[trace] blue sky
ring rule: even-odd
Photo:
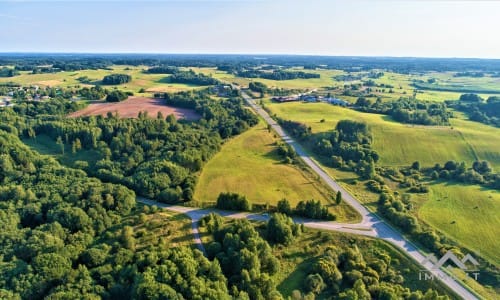
[[[86,1],[0,0],[0,52],[134,52],[157,53],[244,53],[399,56],[450,57],[477,57],[500,58],[500,1],[368,0],[254,0],[213,0],[183,1],[162,0],[150,1]]]

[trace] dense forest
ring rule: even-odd
[[[282,267],[278,258],[274,255],[272,246],[279,249],[294,243],[305,231],[304,227],[294,223],[288,216],[279,214],[273,214],[265,226],[254,227],[248,220],[237,220],[230,222],[225,222],[219,215],[213,214],[205,216],[200,223],[212,236],[213,240],[207,247],[207,254],[210,259],[215,259],[219,262],[223,273],[228,279],[228,284],[238,288],[233,291],[232,296],[254,299],[282,299],[272,275],[279,273]],[[314,299],[320,294],[322,298],[335,297],[341,299],[448,299],[432,290],[428,290],[425,295],[421,292],[413,292],[403,286],[405,280],[391,265],[391,258],[382,250],[376,250],[372,256],[364,256],[354,243],[351,247],[337,246],[328,247],[326,252],[312,255],[310,267],[306,269],[307,274],[305,279],[299,285],[300,290],[295,290],[292,299]]]
[[[163,183],[183,180],[183,176],[190,176],[190,160],[180,154],[195,153],[189,145],[210,131],[225,127],[215,121],[215,112],[208,108],[226,112],[223,106],[202,108],[204,104],[198,103],[200,111],[206,109],[214,114],[204,119],[205,126],[176,122],[172,117],[160,118],[119,119],[115,116],[78,119],[64,119],[57,117],[78,108],[66,101],[37,103],[35,107],[15,112],[9,109],[1,112],[4,123],[0,129],[0,207],[0,222],[3,229],[0,233],[0,254],[1,260],[0,297],[10,299],[88,299],[93,298],[120,299],[231,299],[282,299],[273,277],[280,269],[280,262],[272,253],[272,244],[289,243],[304,230],[285,217],[278,215],[272,217],[265,232],[260,234],[246,219],[225,226],[218,216],[207,216],[201,225],[210,227],[215,241],[207,247],[208,259],[198,250],[158,243],[143,247],[138,244],[140,233],[133,228],[147,226],[148,216],[156,210],[136,207],[135,192],[120,184],[103,182],[96,178],[87,177],[95,171],[85,167],[83,162],[78,163],[85,171],[63,167],[55,160],[32,151],[19,140],[18,136],[45,134],[64,142],[81,139],[81,145],[86,148],[96,147],[106,155],[117,155],[113,163],[115,174],[128,174],[120,164],[135,165],[130,162],[140,153],[146,157],[155,149],[164,149],[170,156],[144,162],[131,177],[140,179],[140,172],[159,175],[153,179]],[[413,295],[414,299],[426,299],[421,292],[412,292],[400,286],[402,277],[384,267],[375,273],[369,268],[333,258],[332,265],[313,269],[303,288],[304,293],[312,293],[309,297],[321,292],[348,294],[361,292],[376,295]],[[109,182],[111,172],[103,172],[101,167],[93,174]],[[135,143],[138,132],[145,132],[140,136],[143,153]],[[95,165],[102,166],[112,163],[107,157]],[[334,281],[329,276],[329,268],[337,269]],[[175,152],[167,144],[172,143],[182,152]],[[141,181],[158,189],[158,183]],[[152,143],[160,140],[168,142],[163,145]],[[201,147],[211,145],[202,139]],[[229,113],[234,118],[243,116]],[[194,140],[186,140],[188,136],[193,136]],[[219,147],[215,142],[212,151]],[[219,116],[221,122],[229,121]],[[111,140],[110,149],[105,145]],[[306,203],[303,210],[310,210]],[[352,278],[363,279],[358,283]],[[248,118],[255,121],[251,113]],[[116,182],[129,182],[121,179]],[[374,283],[384,282],[382,286]]]
[[[167,116],[158,115],[148,118],[146,113],[139,113],[139,119],[123,119],[111,113],[107,117],[97,116],[74,119],[62,117],[63,114],[79,108],[77,102],[69,102],[62,100],[26,103],[14,106],[14,111],[6,110],[2,113],[5,119],[18,119],[14,125],[22,137],[35,139],[40,135],[48,136],[56,144],[61,145],[61,154],[67,146],[77,151],[89,151],[98,155],[95,161],[76,161],[74,167],[79,168],[106,182],[120,183],[134,190],[140,195],[170,203],[192,200],[193,193],[197,178],[195,174],[219,149],[224,140],[240,133],[257,123],[257,117],[244,107],[242,99],[235,97],[222,101],[210,100],[210,89],[196,92],[186,92],[166,95],[166,102],[170,105],[192,108],[203,118],[197,122],[178,122],[173,115]],[[20,116],[31,117],[40,116],[36,119],[24,118]],[[40,117],[49,113],[53,116]]]

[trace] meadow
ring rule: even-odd
[[[388,116],[358,112],[353,110],[323,103],[291,103],[279,104],[265,101],[266,108],[280,117],[305,123],[312,128],[313,133],[325,132],[333,129],[339,120],[348,119],[363,121],[370,125],[373,136],[373,147],[380,155],[380,166],[408,166],[418,160],[423,167],[431,167],[438,163],[442,165],[448,160],[465,161],[469,167],[477,159],[487,159],[497,173],[500,168],[500,129],[479,123],[457,118],[451,119],[451,126],[413,126],[392,121]],[[498,255],[496,237],[497,229],[500,225],[500,193],[476,185],[452,184],[441,183],[430,185],[430,193],[412,197],[413,201],[418,209],[415,212],[420,219],[450,237],[461,245],[478,252],[497,266],[500,262]],[[377,195],[366,190],[363,182],[357,182],[355,174],[325,167],[328,172],[372,210],[376,210]],[[396,183],[392,188],[398,190]]]
[[[497,233],[500,226],[500,191],[486,189],[476,185],[465,185],[454,183],[436,183],[431,186],[427,201],[424,201],[418,212],[419,217],[433,226],[439,229],[456,240],[458,240],[465,246],[500,266],[500,257],[498,251]]]
[[[319,200],[325,204],[331,204],[332,192],[312,175],[305,170],[282,162],[283,158],[277,153],[277,148],[275,144],[277,140],[272,133],[268,131],[262,120],[258,125],[227,142],[222,148],[204,167],[195,190],[194,199],[203,202],[215,202],[220,192],[235,192],[246,196],[251,203],[276,205],[279,200],[286,198],[294,207],[299,201],[312,199]],[[357,218],[355,212],[348,205],[342,204],[338,206],[330,206],[331,212],[337,215],[339,221],[352,221]]]
[[[470,164],[477,159],[488,159],[495,169],[500,169],[500,154],[498,150],[500,143],[500,129],[479,123],[466,120],[456,119],[451,119],[451,126],[421,126],[405,124],[393,121],[388,116],[360,112],[350,109],[323,103],[306,103],[298,102],[279,104],[266,101],[265,105],[273,113],[280,117],[304,123],[312,128],[313,133],[325,132],[334,129],[338,121],[345,119],[365,121],[370,126],[373,136],[373,147],[380,155],[380,164],[388,166],[406,166],[418,160],[422,166],[432,166],[436,163],[444,163],[449,160],[465,161]]]
[[[132,92],[137,95],[151,97],[156,92],[175,92],[199,88],[199,86],[186,84],[170,83],[165,79],[171,75],[161,74],[148,74],[141,72],[149,67],[143,66],[127,66],[113,65],[110,70],[87,70],[37,74],[31,74],[31,72],[21,72],[21,75],[10,78],[0,78],[0,83],[12,82],[21,84],[27,86],[34,85],[56,87],[68,87],[78,85],[82,87],[99,84],[103,77],[110,74],[127,74],[132,76],[132,82],[114,86],[107,86],[107,88],[112,89],[116,88],[126,92]],[[89,78],[91,84],[86,84],[80,83],[77,79],[85,76]],[[144,93],[138,93],[142,88]]]

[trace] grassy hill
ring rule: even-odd
[[[262,121],[256,126],[227,142],[219,153],[214,156],[203,169],[193,197],[199,201],[213,202],[221,192],[234,192],[246,195],[250,202],[261,204],[276,204],[280,199],[287,198],[293,206],[301,200],[315,199],[329,205],[333,193],[313,176],[295,166],[282,163],[283,158],[277,153],[275,143],[277,139],[269,132]],[[331,211],[337,215],[339,221],[353,220],[355,216],[354,210],[343,204],[339,206],[331,206]]]
[[[439,183],[431,186],[431,191],[427,201],[424,201],[418,212],[420,218],[444,232],[455,239],[460,241],[468,248],[475,251],[498,265],[500,264],[500,257],[498,251],[497,230],[500,226],[500,191],[489,190],[473,185],[467,185]]]
[[[279,117],[304,123],[312,128],[313,133],[331,131],[339,120],[347,119],[364,121],[370,126],[374,140],[373,147],[381,156],[380,165],[394,166],[409,165],[415,161],[419,161],[422,166],[432,166],[436,163],[443,163],[449,160],[465,161],[470,164],[477,159],[488,159],[495,169],[500,169],[500,154],[497,149],[500,144],[500,129],[475,122],[457,119],[452,119],[451,126],[421,126],[404,124],[393,121],[387,116],[375,114],[365,113],[324,103],[305,103],[297,102],[281,104],[267,102],[266,106]]]

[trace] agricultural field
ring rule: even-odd
[[[147,112],[150,117],[156,117],[159,112],[164,116],[172,114],[178,119],[195,120],[201,118],[193,110],[181,108],[172,107],[165,105],[163,100],[159,99],[142,97],[129,97],[126,101],[111,103],[107,102],[95,103],[91,103],[85,108],[79,111],[70,114],[69,117],[77,117],[93,115],[100,115],[105,116],[109,113],[117,113],[120,117],[131,118],[137,117],[139,112]]]
[[[495,169],[500,169],[500,153],[496,150],[500,144],[500,129],[479,123],[465,120],[451,119],[452,126],[423,126],[404,124],[393,121],[387,116],[376,114],[365,113],[324,103],[303,103],[299,102],[279,104],[268,101],[264,103],[268,109],[279,117],[304,123],[311,127],[313,134],[333,130],[337,122],[344,119],[359,120],[365,121],[370,127],[373,135],[373,147],[380,155],[380,165],[395,166],[409,165],[415,161],[419,161],[422,166],[432,166],[436,163],[443,163],[449,160],[465,161],[470,164],[477,159],[488,159]]]
[[[466,185],[456,184],[439,183],[431,185],[428,201],[424,201],[418,212],[419,217],[433,226],[441,230],[456,240],[460,240],[463,245],[485,257],[497,265],[500,265],[500,258],[497,246],[497,232],[500,225],[500,192],[495,190],[490,190],[482,188],[476,185]]]
[[[12,82],[21,84],[25,86],[36,85],[54,87],[68,87],[78,85],[82,87],[100,84],[103,77],[112,74],[127,74],[133,77],[131,82],[115,86],[106,86],[111,89],[119,89],[125,92],[131,92],[138,95],[151,97],[155,92],[175,92],[200,88],[199,86],[187,84],[174,83],[170,83],[165,79],[171,75],[163,74],[148,74],[141,72],[149,67],[143,66],[125,66],[113,65],[110,70],[87,70],[37,74],[33,74],[27,71],[21,72],[21,75],[9,78],[5,77],[0,79],[0,83]],[[87,77],[89,81],[88,85],[77,80],[81,77]],[[145,92],[138,93],[142,88]]]
[[[469,167],[475,160],[488,160],[495,171],[500,170],[500,129],[480,123],[452,117],[450,126],[423,126],[403,124],[392,120],[389,116],[358,112],[354,110],[323,103],[303,103],[297,102],[280,104],[264,101],[266,107],[273,113],[280,117],[305,123],[312,128],[313,134],[332,130],[340,119],[349,119],[367,122],[373,135],[373,147],[380,155],[379,166],[408,166],[418,160],[423,167],[431,167],[438,163],[442,165],[448,160],[465,161]],[[429,194],[424,194],[413,197],[413,201],[418,209],[416,213],[421,220],[448,236],[461,245],[477,251],[489,261],[497,265],[500,261],[497,252],[495,230],[500,224],[500,194],[496,191],[487,189],[477,185],[449,184],[431,184]],[[378,195],[366,190],[363,181],[358,182],[355,174],[325,167],[327,171],[355,196],[372,210],[376,210]],[[392,189],[398,190],[398,185],[393,183]]]
[[[251,203],[275,205],[280,199],[287,198],[293,207],[299,201],[312,199],[319,200],[325,204],[331,204],[332,192],[309,174],[295,166],[282,163],[283,158],[278,154],[275,144],[277,140],[267,129],[262,120],[258,125],[227,142],[218,153],[204,166],[196,189],[194,198],[199,201],[215,202],[220,192],[235,192],[246,196]],[[330,206],[331,212],[337,215],[339,221],[352,221],[357,218],[353,210],[344,203],[339,206]]]

